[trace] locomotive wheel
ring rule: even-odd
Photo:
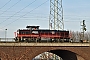
[[[60,39],[60,42],[63,43],[65,41],[62,39]]]

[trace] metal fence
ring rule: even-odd
[[[0,42],[15,42],[14,38],[0,38]]]

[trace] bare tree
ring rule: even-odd
[[[71,37],[71,38],[73,41],[74,42],[79,42],[81,40],[85,40],[89,41],[90,39],[90,32],[85,32],[84,37],[83,38],[83,34],[81,32],[77,31],[76,32],[74,31],[70,31]]]

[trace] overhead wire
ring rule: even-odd
[[[26,8],[35,2],[37,0],[35,0],[29,4],[17,12],[5,20],[0,23],[1,25],[3,23],[14,16],[19,13]]]
[[[13,23],[23,17],[35,10],[50,0],[47,0],[41,4],[27,13],[23,15],[19,18],[13,21],[6,25],[1,28],[1,29]]]
[[[15,22],[17,20],[21,18],[24,18],[22,17],[28,14],[28,11],[27,14],[24,15],[17,19],[6,25],[6,26],[11,24]],[[64,21],[67,22],[79,22],[77,21]],[[21,10],[22,11],[24,8]],[[32,10],[31,9],[31,11],[32,11]],[[20,11],[19,10],[19,12],[20,12]],[[18,12],[17,11],[17,13],[18,13]],[[30,12],[29,11],[29,13],[30,13]],[[16,14],[15,13],[15,15],[16,15]],[[13,17],[13,16],[12,15],[12,17]],[[27,20],[28,20],[28,19],[27,18]]]
[[[6,10],[1,13],[0,15],[4,14],[6,12],[13,7],[18,4],[21,0],[18,1]]]
[[[34,15],[29,14],[32,16],[26,16],[21,18],[21,21],[24,20],[37,19],[35,20],[39,19],[47,19],[48,20],[49,19],[48,15],[50,14],[45,15],[47,16],[43,15],[41,16],[40,14],[40,16],[36,14]],[[65,18],[65,22],[80,22],[81,21],[78,17],[78,19],[73,18],[75,19]],[[89,19],[86,19],[86,22],[90,22]],[[15,16],[12,18],[16,18],[21,16]],[[3,17],[10,17],[8,16],[1,16]],[[3,18],[1,18],[0,19],[3,19]],[[7,19],[5,18],[4,18],[4,19]],[[35,17],[35,15],[36,15],[36,16]],[[45,21],[46,21],[47,20],[45,20]]]
[[[68,16],[65,16],[64,19],[69,19],[72,20],[72,19],[75,19],[76,20],[77,19],[78,20],[79,19],[80,20],[81,18],[89,18],[89,16],[86,17],[86,16],[81,16],[81,17],[72,17],[70,16],[68,17]],[[38,14],[39,15],[40,13],[30,13],[31,16],[35,17],[35,15],[37,15]],[[7,15],[0,16],[1,17],[5,18],[5,17],[10,17],[11,15],[9,15],[7,16]],[[22,17],[22,18],[27,18],[27,17],[30,17],[30,16]],[[45,14],[44,12],[43,15],[45,16],[45,15],[49,15],[49,14]],[[20,17],[19,15],[13,17]],[[27,13],[27,12],[24,12],[24,13]],[[41,13],[42,14],[42,13]],[[42,15],[41,16],[42,16]]]
[[[11,2],[11,0],[9,0],[9,1],[5,3],[1,8],[0,6],[0,9],[4,8],[7,4]]]

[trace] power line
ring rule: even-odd
[[[35,10],[50,0],[46,0],[46,1],[38,6],[27,13],[23,15],[19,18],[13,21],[6,25],[1,28],[3,28],[13,23],[23,17]]]
[[[23,18],[29,18],[27,19],[32,18],[49,18],[49,15],[48,17],[49,14],[45,14],[47,15],[43,14],[43,15],[39,13],[40,14],[31,14],[31,12],[29,16],[25,16],[21,18],[25,19]],[[9,16],[9,14],[8,16],[2,16],[0,19],[6,19],[11,16]],[[14,18],[19,18],[21,16],[18,15],[13,16],[15,17],[11,17]],[[30,17],[30,15],[31,15],[31,16]]]
[[[1,25],[3,23],[14,16],[18,13],[19,13],[26,8],[35,2],[37,0],[35,0],[29,4],[17,12],[5,20],[0,23]]]
[[[84,18],[89,18],[89,16],[82,16],[80,17],[76,16],[78,17],[72,16],[65,16],[64,19],[68,19],[79,18],[77,19]],[[29,13],[35,15],[33,14],[37,15],[35,14],[41,14],[39,13]],[[5,15],[1,16],[0,17],[9,17]],[[43,13],[43,15],[49,15],[47,14]],[[24,13],[28,13],[26,12],[21,12]],[[14,10],[13,12],[15,12]],[[19,17],[19,16],[18,15],[18,17]]]
[[[11,0],[10,0],[4,4],[0,9],[1,9],[7,5]]]
[[[21,0],[18,1],[6,10],[1,13],[0,15],[4,14],[6,12],[13,7],[18,4]]]
[[[36,14],[37,15],[26,16],[22,17],[21,20],[25,20],[36,19],[45,19],[45,17],[48,21],[49,18],[47,14],[46,16],[44,15],[40,15],[40,16]],[[72,20],[68,18],[67,19],[66,18],[64,22],[80,22],[82,20],[78,19],[74,19]],[[1,19],[7,19],[4,17],[11,17],[9,16],[1,16],[5,18],[0,18]],[[12,18],[16,18],[21,16],[15,16]],[[86,22],[90,22],[88,18]],[[30,14],[31,14],[31,13],[30,12]],[[46,21],[47,20],[45,20],[45,21]]]

